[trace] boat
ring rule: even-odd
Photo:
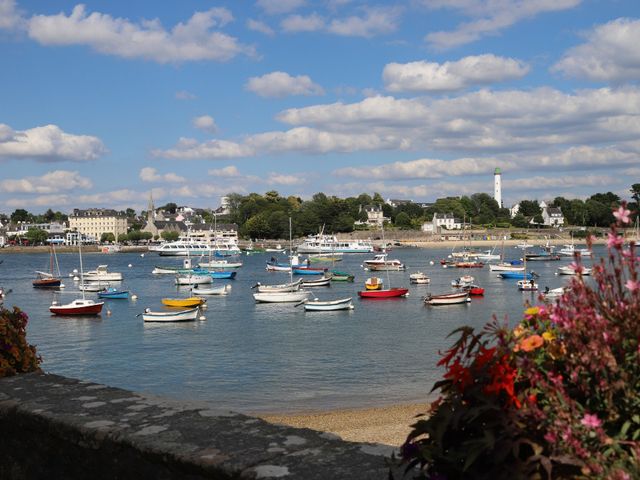
[[[370,253],[374,251],[371,241],[367,240],[339,240],[335,235],[324,235],[324,226],[319,234],[307,236],[302,243],[297,248],[297,252],[301,254],[306,254],[329,253],[333,254],[338,253]]]
[[[266,271],[280,271],[291,272],[292,267],[299,265],[299,255],[290,255],[288,263],[284,263],[278,262],[277,258],[273,256],[266,263]]]
[[[485,289],[477,285],[472,284],[464,287],[463,288],[464,290],[468,292],[470,296],[483,296],[485,291]]]
[[[298,266],[296,267],[292,267],[292,273],[295,275],[313,275],[324,274],[329,268],[317,268],[302,266]]]
[[[363,263],[369,270],[374,271],[398,271],[405,270],[405,265],[397,259],[389,260],[387,259],[388,253],[382,253],[375,255],[373,259],[365,260]]]
[[[253,296],[256,302],[261,303],[280,303],[299,302],[307,298],[310,292],[305,290],[296,290],[298,291],[282,292],[262,292],[254,293]]]
[[[572,265],[562,266],[557,269],[557,273],[560,275],[577,275],[578,273],[576,266]],[[587,267],[581,266],[580,271],[580,275],[591,275],[592,269]]]
[[[306,300],[300,303],[304,305],[305,311],[326,311],[349,310],[355,308],[352,304],[352,298],[350,297],[348,298],[341,299],[330,301],[320,301],[316,299],[312,301]]]
[[[217,271],[212,271],[208,272],[208,275],[213,279],[233,279],[236,277],[237,273],[236,271],[230,271],[221,270]]]
[[[410,283],[417,284],[428,284],[430,283],[430,279],[427,275],[422,272],[417,272],[409,275]]]
[[[534,272],[525,272],[524,268],[520,271],[504,271],[499,273],[498,276],[504,279],[508,279],[523,280],[523,279],[530,280],[533,278],[539,276]]]
[[[577,255],[583,257],[592,257],[592,252],[587,248],[576,248],[573,243],[569,244],[563,246],[563,248],[559,250],[559,254],[565,256],[573,256]]]
[[[486,262],[494,260],[500,260],[502,255],[494,253],[495,249],[495,246],[494,249],[487,250],[481,253],[476,255],[476,259],[481,261]]]
[[[330,286],[331,278],[330,276],[323,276],[323,277],[316,279],[303,280],[301,284],[303,288],[304,287],[313,287],[326,286]]]
[[[301,289],[302,279],[296,280],[298,281],[283,284],[275,285],[263,285],[259,282],[251,288],[255,289],[260,293],[277,292],[284,292],[297,291]]]
[[[58,302],[54,300],[49,308],[50,312],[56,315],[96,315],[100,314],[104,305],[104,302],[96,302],[90,299],[86,299],[84,291],[82,291],[82,298],[74,300],[67,304],[58,304]],[[84,284],[81,245],[81,241],[78,241],[78,247],[80,263],[81,284]]]
[[[529,280],[527,280],[521,279],[523,280],[518,280],[517,285],[519,290],[524,291],[537,291],[538,289],[538,285],[533,279]]]
[[[378,290],[382,289],[383,284],[383,280],[381,278],[377,277],[369,277],[365,282],[365,289],[368,290]]]
[[[497,264],[490,264],[489,267],[490,271],[503,272],[520,272],[524,271],[524,267],[520,261],[514,261],[512,262],[504,262]]]
[[[265,248],[265,251],[271,253],[284,253],[287,251],[279,244],[278,244],[274,247],[269,247]]]
[[[105,245],[101,247],[101,253],[107,254],[111,254],[120,252],[122,247],[118,244],[114,244],[112,245]]]
[[[222,286],[209,288],[205,287],[203,288],[196,285],[191,290],[192,294],[199,295],[228,295],[232,288],[231,285],[226,284]]]
[[[333,270],[329,273],[331,273],[331,279],[332,281],[349,282],[353,282],[355,277],[354,276],[354,275],[347,272],[340,271],[336,270]]]
[[[224,238],[220,239],[216,238],[212,244],[208,242],[187,237],[182,237],[175,241],[168,242],[164,242],[158,246],[150,247],[148,251],[156,252],[161,256],[178,256],[218,254],[222,256],[239,255],[241,252],[235,239],[231,238]]]
[[[77,286],[80,291],[91,292],[99,292],[104,290],[104,289],[109,287],[109,282],[91,282],[87,283],[82,283]]]
[[[480,268],[484,267],[484,263],[483,262],[473,261],[467,259],[462,261],[454,262],[453,266],[457,268]]]
[[[231,262],[227,260],[211,260],[207,262],[199,262],[197,267],[204,269],[210,268],[217,269],[233,269],[242,267],[243,263],[241,262]]]
[[[545,289],[542,293],[541,295],[546,298],[555,298],[559,297],[565,293],[565,287],[560,287],[552,289],[549,289],[549,287],[545,287]]]
[[[451,285],[454,287],[463,288],[463,287],[467,287],[473,284],[474,280],[474,277],[470,275],[465,275],[463,276],[458,278],[451,281]]]
[[[109,265],[100,265],[94,270],[83,273],[85,280],[90,281],[122,281],[123,277],[122,273],[116,272],[109,272],[107,268]]]
[[[52,242],[50,245],[50,259],[49,272],[36,271],[38,277],[34,280],[32,282],[33,287],[38,288],[60,288],[62,284],[59,267],[53,244]],[[58,272],[54,272],[54,262]]]
[[[147,308],[142,315],[143,321],[148,322],[170,322],[193,321],[197,319],[199,311],[198,307],[179,311],[163,311],[155,312]]]
[[[430,305],[446,305],[466,303],[470,301],[469,295],[466,291],[464,292],[458,292],[443,294],[438,294],[434,295],[430,294],[424,297],[424,303]]]
[[[125,290],[119,290],[115,288],[107,288],[98,292],[98,298],[117,299],[127,299],[129,296],[129,291]]]
[[[395,288],[372,290],[358,291],[358,295],[362,298],[377,298],[375,299],[390,298],[403,297],[408,295],[408,289],[404,288],[399,288]]]
[[[534,247],[534,245],[530,244],[525,241],[523,243],[516,245],[515,249],[516,248],[524,250]]]
[[[561,259],[560,255],[555,253],[555,247],[547,243],[547,245],[541,246],[539,252],[529,253],[525,253],[525,261],[557,261]]]
[[[332,262],[342,261],[344,253],[335,252],[337,253],[329,253],[309,254],[308,259],[311,263],[315,263]]]
[[[157,264],[152,272],[154,274],[184,274],[193,273],[193,268],[190,256],[184,260],[182,266],[159,266]]]
[[[205,303],[205,300],[199,297],[190,297],[186,298],[163,298],[161,301],[163,305],[171,307],[184,307],[182,308],[198,307],[204,303]]]
[[[188,274],[186,275],[180,275],[176,276],[175,281],[175,285],[191,285],[212,283],[212,276],[205,274]]]

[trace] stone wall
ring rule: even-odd
[[[190,479],[278,478],[290,480],[307,479],[387,479],[388,473],[385,457],[391,453],[387,446],[344,442],[330,434],[275,425],[244,415],[214,408],[210,405],[180,402],[49,374],[25,374],[0,380],[0,479],[20,480],[25,479]]]

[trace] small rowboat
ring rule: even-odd
[[[552,289],[549,289],[549,287],[546,287],[544,292],[542,292],[542,295],[546,298],[556,298],[562,296],[565,292],[565,287],[560,287]]]
[[[322,277],[317,279],[313,279],[307,280],[302,281],[302,287],[313,287],[326,286],[330,286],[331,278],[330,276],[327,277],[325,276]]]
[[[323,253],[315,254],[310,254],[308,257],[309,261],[312,263],[333,262],[342,261],[343,257],[343,253],[338,252],[334,254]]]
[[[179,311],[174,311],[172,312],[168,311],[154,312],[147,308],[143,314],[141,314],[144,322],[171,322],[192,321],[196,320],[200,309],[196,308]]]
[[[288,292],[297,291],[301,289],[302,278],[294,282],[289,283],[274,285],[263,285],[258,282],[257,284],[252,287],[260,293],[279,292]]]
[[[213,279],[233,279],[236,277],[237,273],[236,271],[226,271],[222,270],[220,271],[211,271],[208,275]]]
[[[298,275],[315,275],[322,274],[328,270],[327,268],[318,268],[298,266],[294,266],[293,269],[293,274]]]
[[[288,265],[273,264],[267,262],[266,269],[268,271],[282,271],[287,272],[291,271],[291,267]]]
[[[417,273],[410,274],[409,279],[410,277],[410,283],[417,284],[429,284],[430,282],[430,278],[425,274],[421,272],[415,272]]]
[[[383,280],[381,278],[377,277],[369,277],[365,282],[365,289],[368,290],[378,290],[382,289],[383,284]]]
[[[353,275],[346,272],[339,271],[335,270],[334,270],[330,273],[332,274],[331,279],[333,281],[342,281],[353,282],[355,277]]]
[[[83,299],[77,299],[68,304],[59,304],[54,301],[50,307],[50,312],[56,315],[96,315],[101,313],[104,302],[94,302],[93,300]]]
[[[117,299],[127,299],[129,296],[129,291],[118,290],[115,288],[107,288],[102,291],[98,292],[98,298]]]
[[[218,261],[203,262],[199,262],[198,265],[201,269],[202,268],[227,269],[238,268],[242,266],[242,262],[230,262],[226,260],[216,260]]]
[[[375,290],[371,290],[359,291],[358,294],[361,298],[372,298],[377,299],[392,298],[403,297],[408,295],[408,289],[402,288],[389,288],[391,289]]]
[[[224,286],[209,288],[201,288],[193,287],[191,290],[192,294],[199,295],[227,295],[231,290],[231,285],[222,285]]]
[[[160,301],[165,305],[171,307],[181,307],[185,308],[194,307],[198,307],[204,303],[206,303],[204,299],[197,297],[190,297],[188,298],[164,298]]]
[[[305,311],[326,311],[349,310],[355,308],[352,304],[352,297],[331,301],[318,301],[317,299],[313,301],[304,301],[299,304],[304,304]]]
[[[261,292],[253,294],[255,301],[261,303],[278,303],[299,302],[307,298],[310,292],[303,290],[291,292]]]
[[[176,285],[190,285],[203,284],[207,284],[212,282],[212,277],[209,275],[189,274],[191,275],[177,276],[175,280]]]
[[[424,304],[435,305],[446,305],[466,303],[470,301],[469,294],[465,291],[466,292],[459,292],[446,294],[432,295],[427,295],[424,299]]]

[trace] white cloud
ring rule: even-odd
[[[22,26],[24,22],[24,19],[16,7],[16,3],[15,0],[0,0],[0,29],[11,30],[16,29]]]
[[[185,178],[174,173],[158,174],[157,168],[149,167],[145,167],[140,170],[139,177],[144,182],[152,182],[157,183],[161,182],[170,183],[182,183],[187,181]]]
[[[275,32],[274,32],[272,28],[270,27],[264,22],[252,19],[248,19],[246,23],[247,28],[250,30],[259,32],[269,36],[273,36]]]
[[[329,32],[343,36],[371,37],[378,35],[391,33],[397,29],[401,12],[401,9],[396,7],[372,7],[364,8],[364,16],[353,16],[342,19],[333,19],[327,28]]]
[[[55,170],[38,177],[27,177],[20,179],[8,179],[0,181],[0,191],[10,193],[49,194],[78,189],[90,189],[93,185],[90,179],[83,177],[76,171]]]
[[[387,90],[394,92],[436,92],[460,90],[475,85],[487,84],[516,79],[523,77],[528,73],[529,67],[521,61],[509,58],[500,57],[490,54],[475,56],[468,56],[454,62],[446,62],[441,64],[432,62],[418,61],[404,64],[392,63],[386,65],[383,72],[383,79]]]
[[[289,33],[302,32],[311,32],[323,30],[325,26],[325,21],[319,14],[314,13],[305,16],[299,15],[291,15],[282,20],[281,25],[282,30]]]
[[[176,92],[175,97],[176,99],[181,100],[192,100],[197,98],[196,95],[185,90],[181,90],[181,91]]]
[[[252,149],[244,145],[234,142],[222,140],[212,140],[202,143],[194,139],[180,138],[176,146],[167,150],[156,149],[151,152],[153,156],[171,159],[219,159],[243,157],[251,156],[255,153]]]
[[[276,71],[259,77],[251,77],[246,84],[246,89],[255,93],[263,97],[272,97],[281,98],[286,96],[299,95],[307,96],[324,94],[322,87],[314,83],[308,75],[301,75],[294,77],[285,72]]]
[[[640,20],[624,18],[620,18],[606,24],[597,26],[590,34],[587,42],[569,50],[564,56],[552,69],[568,76],[582,78],[594,81],[608,81],[612,82],[633,81],[640,79],[640,50],[638,46],[640,42]]]
[[[285,186],[298,185],[306,183],[305,175],[299,175],[279,174],[272,171],[267,178],[266,182],[271,185],[281,185]]]
[[[75,135],[66,133],[55,125],[47,125],[17,132],[5,124],[0,124],[0,159],[11,159],[28,158],[46,162],[65,161],[74,161],[78,162],[94,160],[105,154],[107,150],[101,141],[96,137],[85,135]]]
[[[217,132],[218,128],[212,116],[206,115],[196,117],[191,121],[194,127],[203,131],[213,134]]]
[[[488,35],[495,35],[500,31],[522,20],[534,17],[541,13],[559,11],[572,8],[580,4],[582,0],[498,0],[494,1],[478,0],[458,0],[454,1],[442,0],[423,0],[422,3],[429,8],[438,9],[446,8],[458,10],[462,14],[473,19],[471,21],[460,24],[454,31],[444,31],[429,33],[424,39],[435,48],[442,49],[451,48],[473,42]]]
[[[271,15],[282,14],[295,10],[307,4],[306,0],[257,0],[256,5],[264,10],[267,14]]]
[[[242,175],[236,167],[231,165],[231,166],[224,167],[220,169],[209,169],[208,172],[209,175],[218,177],[227,178],[239,177]]]
[[[179,23],[170,30],[166,30],[157,19],[134,23],[124,18],[115,18],[99,12],[87,13],[84,5],[76,5],[69,17],[63,13],[55,15],[34,15],[29,21],[28,33],[30,37],[44,45],[86,45],[101,53],[126,58],[143,58],[160,63],[174,63],[205,60],[226,61],[240,54],[253,55],[252,47],[240,44],[235,38],[215,30],[222,27],[234,18],[226,8],[212,8],[204,12],[196,12],[186,23]]]

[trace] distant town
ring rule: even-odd
[[[57,244],[61,245],[94,244],[148,244],[188,237],[208,241],[218,238],[249,239],[285,239],[289,237],[289,217],[292,221],[291,235],[296,238],[316,233],[323,229],[325,233],[348,233],[360,231],[399,230],[414,230],[433,237],[445,236],[452,232],[469,229],[514,228],[561,229],[569,227],[585,232],[590,228],[607,227],[613,222],[612,210],[624,200],[610,192],[593,194],[585,200],[557,197],[550,201],[522,200],[508,208],[502,206],[500,170],[496,169],[494,177],[494,195],[479,193],[467,196],[441,198],[432,203],[423,203],[405,199],[384,199],[377,192],[372,196],[364,193],[356,197],[341,198],[318,193],[308,200],[293,196],[283,197],[276,191],[243,195],[233,193],[223,197],[217,209],[205,209],[171,203],[156,207],[150,195],[147,210],[137,212],[131,208],[121,211],[103,208],[74,209],[69,215],[50,209],[40,216],[19,208],[9,215],[0,214],[0,246]],[[640,186],[638,182],[630,187],[630,200],[628,204],[637,225]]]

